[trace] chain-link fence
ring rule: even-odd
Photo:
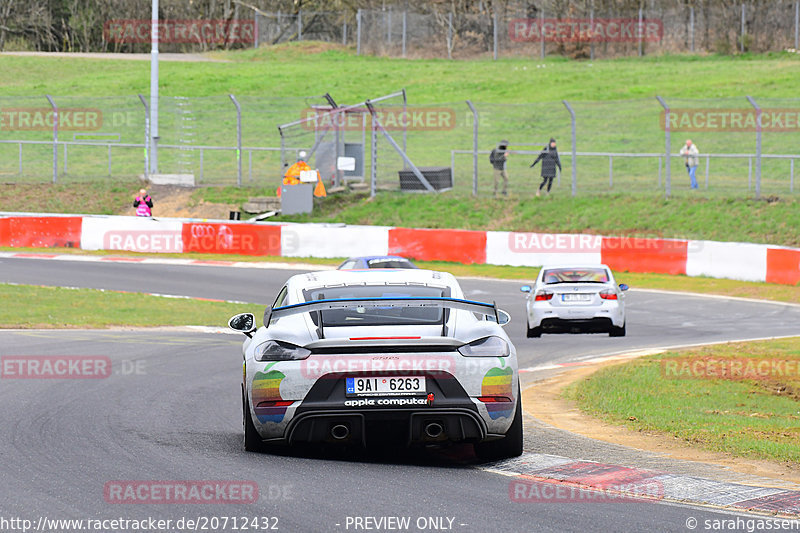
[[[529,167],[551,137],[556,139],[562,167],[553,187],[558,194],[641,193],[658,195],[711,194],[734,196],[786,195],[794,193],[800,142],[800,98],[639,99],[596,102],[581,101],[511,104],[460,102],[421,104],[407,98],[404,90],[375,100],[371,110],[363,103],[339,114],[339,120],[322,120],[337,102],[325,97],[291,98],[236,97],[160,98],[157,155],[147,148],[146,98],[140,97],[7,97],[0,99],[0,179],[6,182],[61,181],[136,177],[145,173],[148,158],[156,157],[159,174],[192,174],[197,184],[277,185],[285,168],[303,149],[310,153],[309,162],[321,170],[327,184],[344,185],[360,181],[373,190],[426,190],[413,175],[415,167],[448,178],[433,188],[487,196],[495,192],[489,153],[501,139],[509,141],[508,171],[511,194],[533,194],[540,183],[540,167]],[[695,172],[699,191],[691,190],[685,158],[678,153],[689,138],[699,150]],[[338,168],[338,157],[353,158],[353,168]],[[58,130],[53,127],[53,105],[59,113]],[[575,114],[574,130],[570,110]]]
[[[383,9],[359,9],[355,11],[325,12],[268,13],[258,10],[254,12],[256,31],[255,46],[295,40],[314,40],[354,45],[359,53],[390,56],[451,58],[518,55],[540,57],[555,55],[576,58],[598,58],[615,56],[694,52],[732,53],[749,51],[760,52],[800,48],[800,0],[732,2],[711,6],[704,2],[643,2],[641,9],[623,9],[602,0],[543,0],[535,4],[511,3],[492,4],[480,2],[469,10],[449,10],[437,4],[432,4],[429,11],[423,12],[389,6]]]

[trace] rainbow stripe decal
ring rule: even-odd
[[[256,372],[252,385],[252,400],[257,419],[262,423],[269,422],[279,423],[283,420],[288,406],[278,406],[258,407],[259,403],[267,401],[275,401],[282,400],[280,393],[280,383],[286,376],[282,373],[276,370],[265,373],[261,372]]]
[[[512,399],[512,381],[513,373],[512,369],[508,367],[502,368],[494,367],[487,372],[482,381],[481,396],[505,396]],[[502,417],[510,417],[513,410],[513,402],[491,402],[484,404],[491,419],[495,420]],[[505,367],[505,362],[501,359],[501,364]]]

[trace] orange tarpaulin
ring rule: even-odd
[[[283,182],[284,185],[296,185],[301,183],[300,178],[300,172],[305,171],[312,170],[310,166],[304,161],[300,160],[288,168],[284,175]],[[319,197],[326,197],[326,191],[318,170],[317,172],[317,183],[314,192],[314,196]],[[280,186],[276,195],[280,197]]]

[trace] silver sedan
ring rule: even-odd
[[[626,336],[626,326],[624,293],[629,287],[624,284],[617,285],[612,272],[606,265],[597,264],[584,266],[566,265],[549,265],[542,268],[533,286],[526,285],[521,287],[521,291],[527,294],[526,304],[527,318],[526,337],[539,337],[544,333],[589,333],[606,332],[611,336]]]

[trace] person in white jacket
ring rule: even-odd
[[[693,143],[691,139],[687,139],[686,144],[680,149],[680,155],[684,157],[685,161],[685,165],[690,178],[691,186],[693,190],[698,188],[696,177],[696,171],[699,164],[699,152],[697,146]]]

